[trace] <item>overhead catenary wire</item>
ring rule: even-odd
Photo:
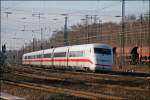
[[[97,10],[100,10],[98,11],[103,11],[109,8],[114,7],[120,3],[117,3],[108,5],[107,6]],[[81,11],[80,13],[80,9],[78,13],[78,11],[76,12],[75,13],[70,11],[69,14],[70,16],[74,15],[78,15],[78,14],[82,16],[83,13],[81,13],[85,11],[86,10],[81,10]],[[52,15],[50,14],[54,15],[52,14],[56,15],[59,13],[49,13],[45,12],[47,13],[44,12],[46,17],[48,17]],[[25,13],[23,12],[25,11],[26,12],[28,12],[26,9],[26,11],[25,10],[24,8],[24,11],[22,11],[20,10],[17,11],[17,9],[15,10],[15,9],[11,9],[12,7],[8,10],[13,10],[17,12],[18,12],[19,12],[18,15],[21,11],[21,13]],[[87,10],[87,12],[91,12],[96,10],[96,9],[92,10]],[[34,11],[30,11],[29,14],[32,14],[33,12]],[[46,22],[47,18],[46,20],[45,18],[43,22]],[[108,15],[109,17],[113,17],[114,16],[109,16],[109,13]],[[102,16],[103,16],[101,13],[99,14]],[[63,19],[60,15],[59,17]],[[65,9],[60,9],[63,10]],[[113,7],[113,5],[114,5],[114,6]],[[70,14],[70,12],[71,12],[71,13]],[[106,16],[107,16],[107,15],[106,14]],[[35,22],[35,24],[36,24],[36,23]]]

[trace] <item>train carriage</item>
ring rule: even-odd
[[[43,56],[41,61],[43,66],[48,66],[52,65],[52,58],[53,54],[52,56],[54,49],[45,49],[47,50],[43,50],[41,53],[42,57]]]
[[[56,47],[53,53],[53,66],[62,67],[60,68],[65,67],[66,67],[68,62],[67,60],[68,48],[70,47],[58,47],[57,49]]]
[[[75,45],[77,46],[72,46],[69,48],[69,52],[68,59],[69,57],[68,62],[68,66],[74,68],[78,70],[83,70],[90,69],[91,66],[92,68],[92,64],[90,59],[91,57],[90,58],[91,54],[90,52],[91,46],[89,45]]]

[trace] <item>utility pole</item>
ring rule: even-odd
[[[32,35],[33,37],[33,42],[32,40],[33,44],[32,43],[33,46],[33,52],[35,50],[35,46],[34,35]]]
[[[65,21],[64,34],[64,42],[67,47],[68,44],[68,38],[67,25],[67,16],[65,16]]]
[[[94,15],[94,24],[98,23],[97,22],[97,16],[99,15]]]
[[[140,22],[141,26],[140,24],[141,28],[140,26],[140,58],[141,60],[142,52],[142,44],[143,38],[142,34],[143,22],[143,17],[141,13],[140,19],[141,23]]]
[[[25,22],[23,22],[23,30],[20,31],[25,31],[26,27],[25,29],[26,25],[25,27]],[[20,19],[24,20],[27,19],[25,18],[27,17],[24,17]]]
[[[90,15],[85,15],[86,19],[86,28],[87,32],[86,30],[87,37],[86,35],[87,39],[87,43],[89,43],[89,33],[88,20],[88,16]]]
[[[8,15],[13,13],[8,11],[3,13],[7,14],[6,15],[8,21]]]
[[[150,43],[150,27],[148,31],[149,32],[148,37],[148,43]],[[150,26],[150,10],[148,14],[149,28]],[[150,58],[149,60],[149,74],[150,72]],[[149,48],[149,57],[150,55],[150,44],[148,48]],[[149,3],[150,5],[150,0]],[[149,7],[149,9],[150,9],[150,8]]]
[[[60,14],[64,16],[65,16],[65,20],[64,31],[64,46],[68,46],[69,45],[68,41],[68,37],[67,24],[68,17],[67,14]]]
[[[100,35],[100,41],[102,41],[102,20],[99,20],[99,32],[98,32]]]
[[[91,26],[95,27],[91,29],[95,32],[94,33],[93,35],[97,36],[98,34],[98,27],[99,25],[97,23],[97,18],[98,20],[97,16],[99,15],[93,15],[94,17],[94,24]],[[97,42],[98,38],[98,37],[95,38]]]
[[[34,14],[31,15],[37,17],[38,17],[39,21],[39,25],[40,23],[41,15],[44,15],[44,13],[39,13],[41,12]]]
[[[90,15],[90,22],[89,26],[88,30],[89,28],[88,37],[88,43],[90,43],[90,38],[92,33],[93,35],[93,17],[94,16]]]
[[[8,11],[4,12],[6,14],[7,22],[7,27],[8,25],[8,15],[13,13],[11,12]],[[1,35],[1,31],[0,33],[0,50],[1,52],[2,41],[1,38],[2,40]],[[7,30],[6,33],[7,35]]]
[[[124,59],[125,55],[125,49],[124,51],[125,42],[125,37],[124,39],[125,33],[125,22],[124,24],[125,18],[125,0],[122,0],[122,31],[120,35],[122,36],[120,36],[121,38],[121,42],[120,40],[121,44],[121,50],[120,48],[121,52],[121,61],[120,66],[121,68],[124,67],[125,63],[125,57]]]
[[[41,51],[43,48],[43,42],[42,44],[43,40],[43,28],[41,28]]]
[[[0,33],[0,53],[1,51],[1,31]]]
[[[81,20],[83,24],[81,25],[83,25],[83,29],[82,30],[81,28],[79,33],[85,35],[86,33],[86,20],[87,19],[83,18]],[[85,39],[82,41],[86,43],[86,39]],[[75,42],[78,43],[79,43],[79,41]]]
[[[39,13],[41,12],[34,14],[32,14],[33,18],[34,16],[37,17],[38,17],[39,21],[39,31],[40,29],[39,33],[41,30],[41,43],[43,38],[42,34],[43,36],[43,30],[40,25],[42,23],[40,22],[42,17],[40,16],[45,14],[43,13]],[[44,49],[42,47],[42,43],[41,44],[41,49]]]

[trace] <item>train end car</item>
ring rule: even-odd
[[[71,46],[69,49],[69,60],[68,65],[72,67],[77,66],[78,68],[76,69],[85,70],[95,71],[98,70],[112,70],[113,57],[112,48],[110,45],[104,44],[87,44],[83,45],[79,45]]]
[[[95,62],[95,70],[112,70],[113,60],[113,54],[112,47],[110,45],[106,44],[95,44],[93,48],[94,57],[93,55]]]

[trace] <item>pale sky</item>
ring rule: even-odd
[[[24,45],[25,43],[29,43],[29,41],[31,41],[33,37],[40,39],[39,23],[39,19],[37,17],[33,17],[32,14],[42,13],[40,23],[40,27],[44,28],[43,34],[44,32],[44,38],[46,39],[50,37],[53,33],[53,31],[62,29],[64,24],[64,16],[60,15],[62,14],[68,14],[68,27],[80,23],[82,23],[81,19],[85,18],[85,15],[98,15],[98,18],[103,21],[101,22],[106,22],[110,21],[117,22],[121,21],[121,18],[117,18],[114,16],[121,16],[122,6],[122,2],[120,0],[116,1],[1,1],[1,28],[2,40],[2,44],[6,43],[8,49],[18,49]],[[149,12],[149,1],[147,0],[138,0],[136,1],[126,1],[125,4],[125,14],[126,16],[130,15],[134,15],[139,16],[145,13],[145,12]],[[6,13],[6,12],[10,12],[13,14],[9,14],[7,20]],[[25,31],[20,31],[24,29],[24,25],[25,27]],[[53,20],[56,19],[58,20]]]

